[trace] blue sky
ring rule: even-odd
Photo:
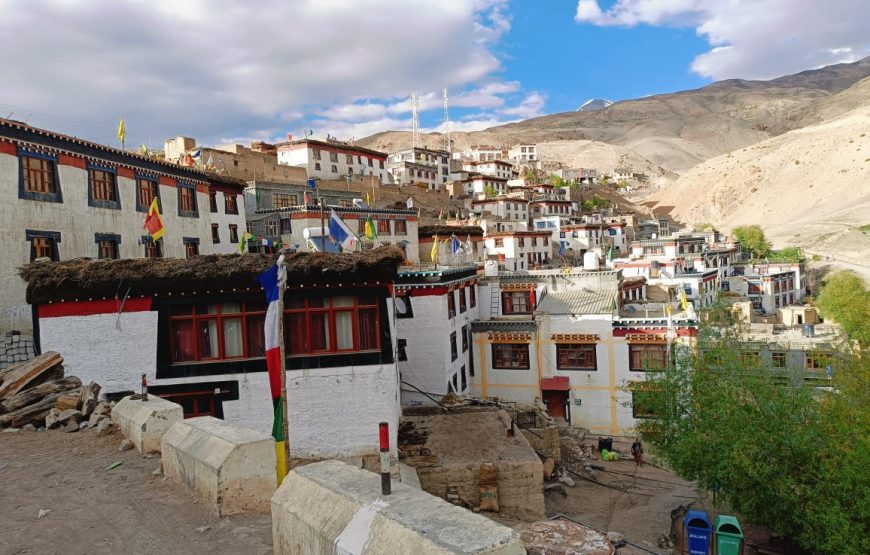
[[[694,88],[725,78],[764,79],[870,56],[870,13],[864,0],[356,0],[102,0],[8,0],[0,4],[0,50],[16,55],[0,57],[3,86],[0,90],[0,116],[113,145],[119,116],[125,117],[129,144],[160,148],[166,138],[186,134],[207,145],[256,140],[276,141],[314,129],[316,137],[360,138],[381,130],[410,129],[409,93],[420,94],[423,130],[441,130],[441,89],[449,88],[452,130],[472,130],[573,109],[592,96],[617,100]]]

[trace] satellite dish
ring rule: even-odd
[[[395,297],[395,304],[396,310],[399,314],[403,314],[403,315],[407,313],[407,306],[404,300],[399,297]]]

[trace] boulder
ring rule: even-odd
[[[81,420],[81,414],[79,410],[75,409],[65,409],[67,410],[62,410],[58,416],[58,422],[62,424],[75,424],[77,428]]]
[[[45,419],[45,425],[47,429],[54,429],[60,425],[59,416],[61,412],[58,408],[52,408],[49,412]]]
[[[83,417],[88,417],[98,404],[98,398],[101,390],[101,386],[95,382],[90,382],[89,384],[81,388],[81,395],[80,399],[81,403],[81,409]]]
[[[68,410],[77,410],[80,405],[80,393],[77,391],[71,391],[71,392],[60,395],[55,403],[55,407],[61,411]]]

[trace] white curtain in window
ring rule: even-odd
[[[241,318],[223,318],[224,349],[225,356],[230,357],[243,356],[242,323]]]
[[[335,313],[337,349],[341,350],[354,348],[353,339],[353,319],[352,312],[348,311],[340,311]]]

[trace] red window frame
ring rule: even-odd
[[[593,371],[597,370],[596,343],[585,343],[583,344],[556,344],[557,356],[557,369],[574,370],[582,370]]]
[[[179,186],[180,210],[188,212],[196,212],[195,194],[195,190],[193,187]]]
[[[119,258],[118,245],[116,241],[109,239],[103,239],[98,242],[98,259],[115,259]]]
[[[231,303],[241,305],[238,312],[223,312],[226,303],[201,303],[181,305],[174,305],[170,310],[169,322],[170,336],[170,359],[172,364],[227,360],[239,360],[251,358],[262,358],[264,354],[252,355],[251,350],[257,347],[264,348],[265,342],[263,327],[265,321],[266,307],[264,302],[249,301]],[[224,320],[241,320],[242,355],[227,356],[224,332]],[[216,322],[218,352],[208,356],[203,356],[202,342],[200,323]],[[186,332],[189,336],[182,339],[181,335],[183,322],[190,322],[190,327]],[[250,337],[248,332],[251,324],[259,332],[257,338]],[[208,314],[204,307],[217,307],[216,312]],[[180,355],[182,349],[185,355]]]
[[[115,174],[108,171],[93,168],[89,170],[90,175],[93,199],[96,200],[114,202],[117,200],[115,194]]]
[[[186,241],[184,244],[185,248],[185,252],[186,258],[191,258],[191,257],[199,255],[199,247],[198,243],[191,241]]]
[[[629,345],[630,365],[630,371],[635,371],[642,372],[663,370],[667,362],[667,347],[666,343],[642,343]]]
[[[394,235],[407,235],[407,222],[404,220],[396,220],[394,224]]]
[[[157,189],[158,185],[155,180],[143,178],[136,178],[137,188],[137,194],[140,206],[147,210],[153,200],[157,195]]]
[[[381,350],[380,335],[380,306],[376,295],[337,295],[333,297],[301,298],[288,301],[285,311],[285,351],[288,357],[363,352],[376,352]],[[337,342],[337,323],[336,316],[339,312],[351,315],[352,346],[348,348],[339,348]],[[352,299],[352,305],[335,305],[335,299],[348,297]],[[321,335],[322,328],[326,330],[327,335]]]
[[[506,291],[502,292],[502,314],[532,314],[535,308],[535,300],[533,291],[529,290],[527,291]]]
[[[529,354],[529,344],[525,343],[498,343],[492,345],[492,367],[495,369],[530,369]]]
[[[377,230],[377,234],[384,234],[389,235],[391,234],[390,225],[390,220],[381,219],[376,220]]]
[[[238,208],[237,199],[236,195],[232,194],[224,193],[225,205],[225,214],[238,214]]]
[[[24,188],[26,192],[44,193],[55,194],[57,190],[55,179],[55,161],[37,157],[22,155],[21,157],[24,173]]]
[[[145,258],[162,258],[162,238],[155,242],[152,238],[148,237],[144,242]]]

